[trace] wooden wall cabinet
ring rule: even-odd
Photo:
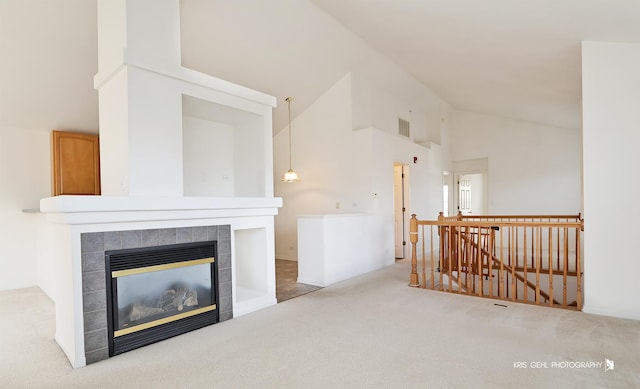
[[[53,130],[52,135],[52,195],[101,195],[100,179],[99,136],[93,135]]]

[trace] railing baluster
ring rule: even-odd
[[[494,231],[492,228],[488,228],[488,236],[487,234],[488,242],[488,252],[487,256],[488,268],[489,293],[489,297],[493,297],[493,286],[494,282],[493,271],[493,258],[494,254],[493,249],[493,237]]]
[[[421,225],[420,231],[422,239],[421,243],[422,253],[422,288],[426,288],[426,261],[425,238],[425,232],[424,234],[425,226]]]
[[[482,296],[484,294],[483,273],[482,245],[482,228],[478,226],[477,241],[477,250],[476,265],[479,284],[479,287],[477,292],[478,296]]]
[[[520,232],[518,227],[516,225],[515,234],[515,258],[514,267],[518,268],[520,265],[520,257],[519,246],[520,246],[519,242],[519,238]]]
[[[527,273],[528,264],[527,259],[527,228],[523,226],[524,234],[524,238],[523,257],[524,255],[523,262],[523,271],[524,275],[523,276],[525,280],[528,280]],[[524,286],[523,291],[523,299],[524,301],[528,301],[528,288]],[[531,243],[533,247],[533,240]]]
[[[454,226],[449,226],[449,244],[448,267],[447,271],[448,277],[448,286],[449,292],[452,292],[452,258],[454,254],[454,244],[457,245],[457,241],[455,239]]]
[[[567,307],[567,283],[568,261],[568,228],[564,228],[564,258],[563,281],[563,306]]]
[[[503,299],[505,298],[504,281],[505,274],[504,273],[504,247],[503,232],[504,228],[500,228],[500,269],[498,282],[499,284],[499,293],[501,298]]]
[[[434,289],[435,281],[434,267],[435,267],[433,256],[434,247],[433,242],[434,236],[433,231],[434,227],[432,224],[430,227],[430,244],[431,260],[430,264],[431,276],[431,289]]]
[[[534,232],[535,227],[532,226],[531,229],[531,268],[535,268],[535,249],[534,251],[535,245],[535,240],[534,236],[535,230]],[[532,222],[535,220],[531,219]]]
[[[465,269],[465,277],[467,288],[467,294],[474,294],[476,286],[475,283],[475,278],[473,272],[475,257],[475,253],[473,245],[474,241],[473,242],[474,236],[470,226],[467,227],[469,232],[466,243],[468,248],[467,253],[464,269]]]
[[[556,236],[557,244],[557,265],[556,270],[560,271],[561,270],[560,261],[561,256],[560,255],[560,228],[558,228],[556,229],[557,233],[557,238]],[[559,218],[558,221],[559,222],[560,222]]]
[[[434,235],[433,231],[435,227],[434,225],[429,225],[430,249],[429,247],[429,250],[430,254],[429,258],[429,262],[428,266],[430,266],[432,272],[433,271],[434,271],[435,258],[434,241]],[[435,286],[433,285],[436,285],[432,282],[430,287],[429,289],[433,290]]]
[[[437,228],[437,232],[439,239],[438,253],[437,260],[437,270],[440,274],[441,280],[442,281],[442,275],[444,268],[445,262],[444,264],[446,237],[444,227],[439,225]],[[439,286],[442,287],[442,283],[441,281]],[[434,288],[435,290],[435,285]]]
[[[535,266],[536,272],[536,279],[535,290],[536,288],[535,300],[536,304],[539,304],[540,292],[540,284],[539,286],[540,279],[540,275],[541,253],[541,247],[540,249],[541,241],[541,227],[537,227],[536,230],[536,268]]]
[[[511,263],[512,250],[511,239],[511,227],[507,225],[507,261],[508,265],[512,268]],[[511,296],[513,288],[512,285],[512,280],[510,283],[509,280],[509,273],[508,273],[510,270],[507,271],[506,288],[506,297],[508,298]]]
[[[548,240],[549,238],[548,247],[548,252],[549,258],[548,257],[549,278],[549,293],[548,291],[549,299],[549,305],[553,305],[554,296],[553,289],[553,257],[552,259],[553,253],[553,242],[552,227],[548,227]]]
[[[516,266],[510,261],[512,282],[512,301],[515,301],[517,298],[517,280],[515,274],[515,270]],[[514,235],[513,231],[514,227],[510,226],[509,230],[509,234],[512,240],[513,238],[514,240],[513,235]],[[515,248],[515,244],[511,246],[511,250],[512,252]],[[510,243],[511,245],[511,240]]]

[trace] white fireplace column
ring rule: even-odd
[[[182,196],[183,187],[182,150],[182,98],[173,78],[166,76],[167,72],[174,72],[181,67],[180,46],[179,1],[175,0],[98,0],[99,71],[94,80],[95,86],[99,93],[101,170],[102,190],[104,195],[129,195]]]
[[[53,239],[42,250],[55,273],[51,296],[56,304],[56,339],[75,368],[86,364],[84,303],[90,301],[83,298],[83,264],[81,242],[83,234],[230,225],[232,299],[234,317],[275,304],[275,259],[273,219],[283,199],[273,197],[272,109],[277,104],[274,97],[181,66],[180,47],[179,0],[98,0],[99,71],[93,82],[99,93],[101,173],[102,196],[61,196],[41,199],[40,208],[50,222]],[[225,161],[208,157],[219,150],[224,150]],[[186,163],[182,153],[190,155]]]

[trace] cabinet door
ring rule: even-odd
[[[52,135],[52,195],[98,195],[102,192],[100,186],[99,145],[99,139],[97,135],[93,135],[53,130]]]

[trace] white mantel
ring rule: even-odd
[[[282,207],[282,198],[251,198],[173,197],[155,196],[151,197],[141,196],[137,197],[121,196],[57,196],[40,200],[40,208],[42,212],[47,213],[47,219],[51,222],[71,225],[117,223],[154,222],[234,217],[267,216],[276,216],[278,208]]]

